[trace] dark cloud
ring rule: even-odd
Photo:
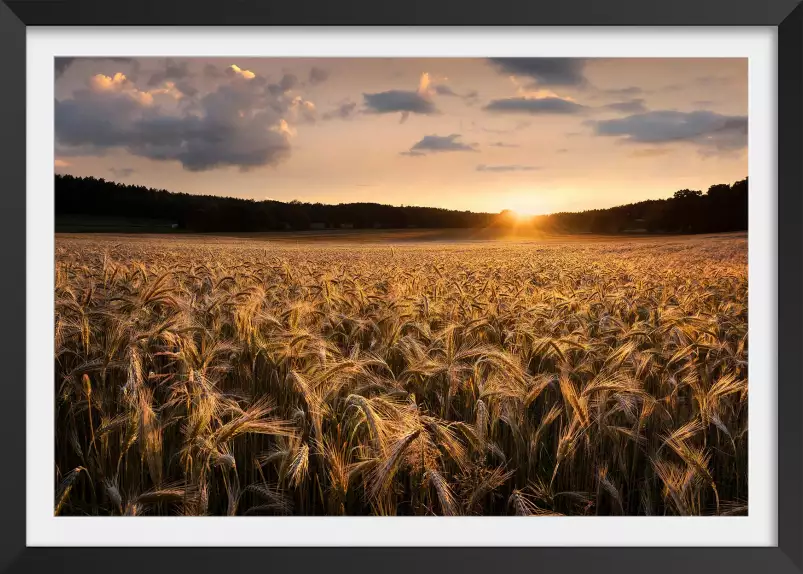
[[[70,149],[69,152],[87,153],[87,155],[102,155],[107,149],[124,145],[128,137],[127,133],[132,129],[134,117],[140,113],[141,106],[134,99],[122,94],[96,95],[86,89],[75,93],[73,98],[59,101],[55,100],[54,121],[55,133],[57,146],[66,146],[70,148],[81,148],[81,150]],[[60,155],[72,155],[66,150],[60,150]]]
[[[410,113],[426,115],[438,114],[438,110],[434,104],[427,96],[416,91],[396,90],[374,93],[363,93],[364,103],[368,113],[382,114],[389,113]]]
[[[171,81],[176,82],[190,77],[191,73],[189,69],[189,62],[185,60],[179,61],[169,58],[164,60],[164,67],[152,74],[148,81],[148,86],[158,86],[167,81]]]
[[[293,74],[284,74],[278,83],[269,84],[268,87],[269,92],[274,95],[279,95],[290,91],[299,86],[300,82],[297,76]]]
[[[55,74],[56,78],[60,77],[73,62],[76,58],[56,57],[54,62]]]
[[[298,78],[295,74],[284,74],[278,84],[271,84],[268,89],[273,89],[278,86],[279,90],[283,93],[294,89],[298,87],[299,83]]]
[[[489,145],[493,147],[508,148],[516,148],[521,147],[517,144],[512,144],[500,141],[496,141],[498,142],[493,142]]]
[[[704,149],[724,151],[744,148],[747,144],[747,116],[727,116],[708,111],[679,112],[681,111],[652,111],[615,119],[590,122],[596,134],[602,136],[620,137],[629,142],[657,144],[676,142],[694,143]]]
[[[512,97],[514,98],[499,99],[493,100],[482,109],[492,112],[501,113],[549,114],[575,114],[583,111],[585,106],[557,97],[530,98],[522,97]]]
[[[303,114],[307,102],[282,95],[276,96],[256,81],[235,77],[229,82],[221,84],[213,91],[193,99],[193,106],[170,111],[156,104],[128,81],[110,89],[86,89],[75,92],[71,98],[55,102],[55,130],[58,155],[102,155],[110,149],[123,149],[134,155],[155,160],[177,161],[187,170],[200,171],[233,165],[242,169],[277,164],[291,155],[290,131],[285,119]]]
[[[425,155],[429,153],[464,151],[473,152],[477,151],[475,144],[468,144],[458,141],[461,134],[451,134],[447,136],[429,135],[425,136],[407,151],[402,153],[402,155],[416,156]]]
[[[116,177],[125,177],[129,176],[135,172],[136,170],[132,168],[110,168],[109,171],[111,173]]]
[[[77,60],[107,61],[138,65],[137,61],[134,58],[126,57],[56,57],[54,63],[55,73],[55,77],[58,78]]]
[[[192,84],[191,79],[193,76],[189,68],[189,62],[185,60],[179,61],[170,58],[166,58],[163,64],[163,68],[153,73],[148,80],[147,85],[151,87],[161,86],[168,82],[172,83],[179,92],[186,96],[192,97],[198,93],[198,89]]]
[[[436,94],[444,96],[462,97],[457,93],[449,86],[445,84],[436,84],[432,86],[436,93]]]
[[[633,99],[633,100],[610,103],[605,105],[604,107],[612,110],[631,114],[645,112],[647,111],[644,99]]]
[[[339,119],[351,119],[356,113],[357,103],[348,101],[339,105],[334,109],[324,113],[322,117],[324,120]]]
[[[203,69],[203,72],[206,77],[213,78],[221,78],[224,74],[223,70],[210,63],[206,63]]]
[[[176,89],[184,95],[189,97],[193,97],[198,93],[198,89],[194,86],[193,86],[191,82],[187,80],[181,80],[174,83]]]
[[[476,167],[476,171],[485,172],[511,172],[534,171],[538,170],[539,168],[534,166],[513,164],[507,165],[489,165],[481,164]]]
[[[296,75],[290,74],[284,74],[279,84],[283,89],[285,91],[289,91],[295,88],[299,85],[299,81]]]
[[[316,85],[325,82],[329,76],[329,71],[325,69],[316,67],[312,67],[309,73],[309,84]]]
[[[575,58],[491,58],[490,62],[500,71],[507,74],[532,78],[538,86],[565,86],[582,87],[586,85],[587,81],[584,75],[585,59]]]

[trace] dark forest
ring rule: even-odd
[[[618,233],[631,232],[654,233],[704,233],[747,230],[748,178],[729,184],[712,185],[707,191],[685,189],[677,191],[668,199],[650,200],[604,209],[536,216],[524,222],[505,211],[501,213],[477,213],[426,207],[393,206],[376,203],[352,203],[333,205],[300,202],[258,201],[226,197],[195,195],[122,184],[97,178],[55,175],[55,205],[57,220],[61,216],[79,216],[89,218],[142,218],[165,221],[178,230],[200,232],[247,232],[345,228],[479,228],[492,226],[531,225],[544,231],[560,233]]]

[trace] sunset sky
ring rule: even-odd
[[[511,208],[528,214],[583,210],[669,196],[681,188],[703,189],[715,183],[730,183],[747,176],[747,59],[276,59],[61,58],[56,60],[55,109],[55,171],[183,192],[251,198],[335,203],[371,202],[493,212]]]

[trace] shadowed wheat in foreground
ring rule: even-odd
[[[747,244],[745,236],[551,244],[500,243],[387,246],[284,246],[255,242],[208,243],[186,240],[58,239],[56,248],[55,323],[55,513],[77,515],[365,515],[651,515],[746,514],[747,508]]]

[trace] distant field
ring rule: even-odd
[[[405,230],[316,232],[226,236],[190,235],[57,234],[55,269],[56,514],[78,515],[731,515],[747,513],[748,384],[747,379],[747,234],[646,237],[578,236],[518,236],[504,242],[478,232]]]
[[[67,215],[56,215],[55,220],[55,228],[57,232],[80,233],[87,233],[104,232],[109,233],[142,232],[165,233],[173,232],[174,221],[150,218],[132,218],[101,216]]]

